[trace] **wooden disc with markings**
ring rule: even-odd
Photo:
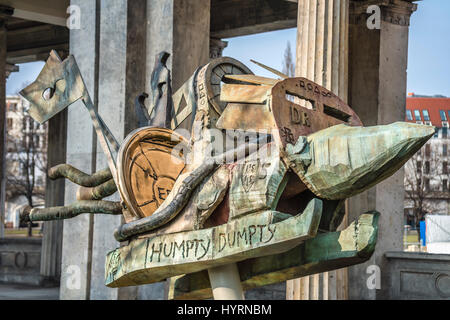
[[[228,57],[221,57],[213,60],[204,67],[199,76],[198,83],[201,98],[202,85],[204,86],[209,102],[215,111],[220,115],[226,107],[228,103],[220,100],[221,87],[222,83],[241,83],[241,82],[225,77],[225,75],[231,75],[254,74],[251,70],[238,60]]]
[[[170,129],[150,127],[140,128],[129,134],[121,146],[117,163],[119,190],[126,205],[131,215],[139,219],[145,217],[152,215],[167,197],[172,189],[175,181],[185,168],[185,157],[188,152],[188,143],[186,139]]]

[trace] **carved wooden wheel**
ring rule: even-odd
[[[152,215],[168,196],[176,179],[185,170],[185,163],[184,158],[187,152],[188,144],[186,139],[169,129],[148,127],[138,129],[129,135],[120,148],[117,166],[118,168],[118,178],[119,188],[122,198],[130,212],[135,218],[140,218]]]
[[[206,94],[210,103],[215,111],[220,115],[226,107],[228,103],[220,100],[221,87],[222,83],[240,83],[240,82],[232,79],[228,79],[223,76],[228,75],[254,74],[251,70],[239,61],[228,57],[224,57],[213,60],[205,66],[204,73],[201,72],[198,79],[200,92],[200,98],[201,100],[202,83],[206,90]]]

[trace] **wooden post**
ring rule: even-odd
[[[244,295],[240,279],[239,272],[238,268],[236,263],[226,265],[209,269],[208,270],[209,277],[213,294],[215,300],[244,300]]]

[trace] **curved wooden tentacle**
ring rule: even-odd
[[[109,168],[104,169],[94,173],[91,175],[87,174],[68,164],[59,164],[49,169],[48,174],[50,179],[66,178],[75,183],[82,186],[87,187],[95,187],[113,178],[111,172]]]
[[[76,200],[100,200],[113,194],[117,191],[117,187],[113,179],[111,179],[97,186],[93,187],[84,187],[82,186],[78,189],[76,198],[78,199]]]
[[[150,216],[124,224],[114,231],[114,235],[117,241],[124,241],[134,236],[148,232],[162,226],[173,219],[186,205],[196,187],[211,173],[220,165],[232,159],[236,161],[248,155],[250,150],[257,151],[261,145],[268,142],[271,136],[261,135],[257,140],[234,149],[215,157],[206,159],[204,162],[191,172],[184,178],[178,191],[174,198],[167,206],[159,208]],[[253,144],[255,147],[251,148]]]
[[[66,219],[72,218],[77,216],[83,213],[96,213],[116,215],[122,214],[122,206],[120,202],[115,202],[99,200],[80,200],[82,201],[77,201],[67,206],[61,206],[45,208],[33,208],[29,214],[29,221],[46,221]]]
[[[198,185],[202,182],[204,178],[214,170],[218,165],[214,159],[209,159],[202,164],[192,172],[185,178],[172,202],[162,209],[156,211],[153,215],[134,221],[122,225],[115,231],[114,235],[117,241],[124,241],[132,236],[147,232],[157,228],[165,224],[174,218],[185,206],[189,200],[192,193]]]

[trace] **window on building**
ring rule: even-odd
[[[13,120],[12,118],[8,118],[7,121],[7,126],[8,130],[11,130],[13,126]]]
[[[442,166],[442,170],[443,174],[448,174],[448,165],[447,161],[444,161]]]
[[[425,178],[424,181],[425,189],[426,191],[430,191],[430,180],[429,178]]]
[[[448,181],[447,179],[443,179],[443,182],[442,187],[444,192],[447,191],[448,191]]]
[[[440,113],[441,121],[447,121],[447,119],[446,114],[444,110],[440,110]]]
[[[17,111],[17,103],[10,103],[8,109],[9,111],[13,111],[13,112]]]
[[[427,161],[425,163],[425,174],[429,174],[430,172],[430,163],[431,162]]]
[[[417,161],[416,165],[417,167],[417,172],[420,173],[421,173],[422,163],[421,161]]]
[[[447,147],[448,149],[447,144],[443,144],[442,147],[442,152],[443,156],[447,156],[448,152]]]
[[[431,153],[431,146],[430,144],[426,144],[425,147],[425,155],[426,157],[430,157]]]
[[[416,122],[417,121],[421,121],[422,119],[421,120],[421,115],[419,110],[414,110],[414,114]]]
[[[406,110],[406,112],[407,120],[412,121],[413,120],[411,110]]]
[[[435,133],[433,137],[434,138],[438,138],[439,128],[437,127],[435,127]]]
[[[447,137],[448,131],[447,133],[448,129],[449,128],[443,127],[442,130],[442,138],[447,138]]]
[[[424,121],[430,121],[430,119],[429,115],[428,110],[424,109],[426,110],[422,110]]]

